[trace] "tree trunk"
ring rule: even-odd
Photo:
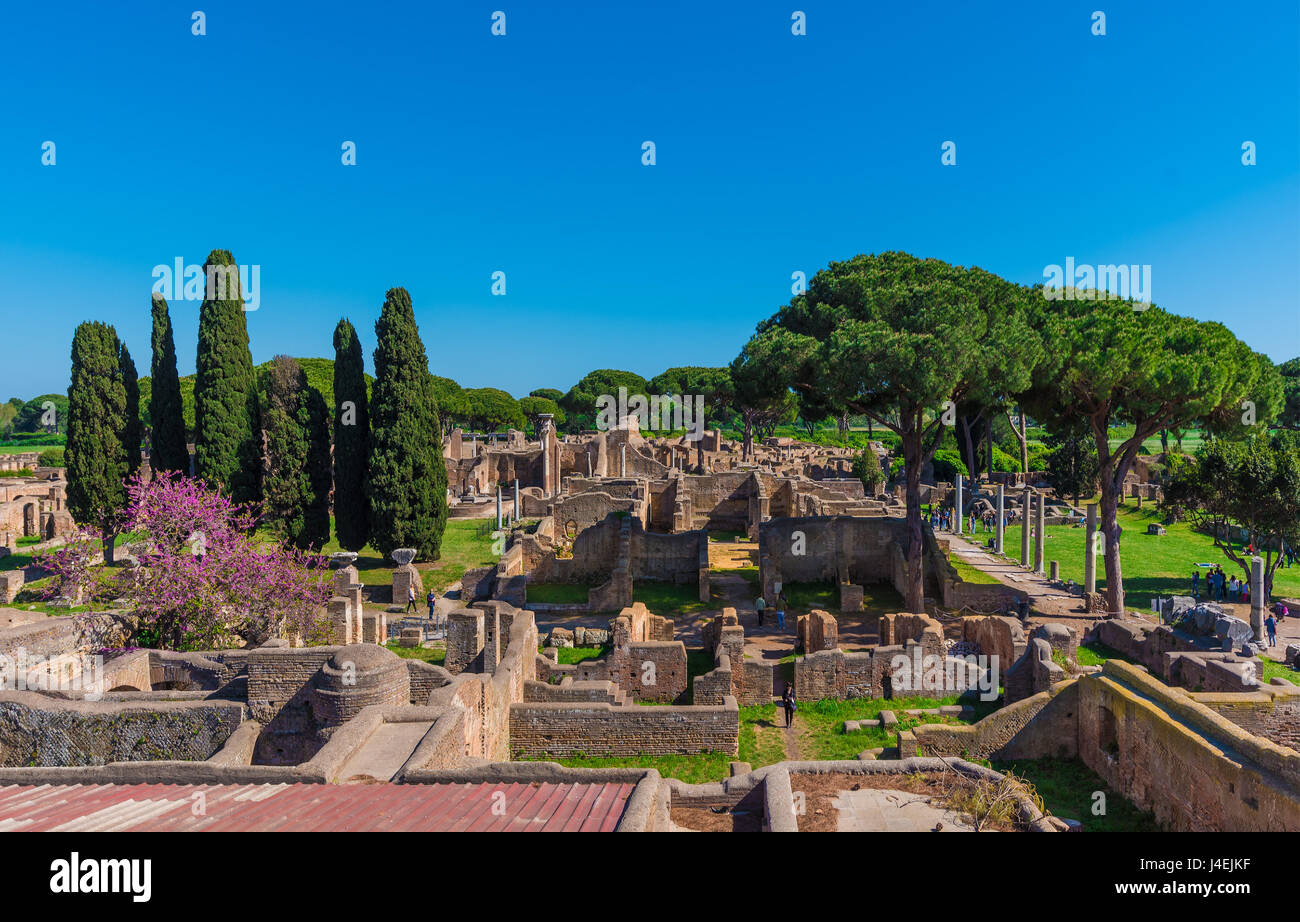
[[[1021,474],[1028,474],[1028,462],[1027,439],[1025,427],[1025,416],[1022,408],[1017,408],[1019,423],[1018,427],[1011,413],[1007,412],[1007,418],[1019,443],[1021,459]]]
[[[975,463],[975,453],[970,422],[968,416],[962,415],[960,419],[962,436],[961,445],[965,458],[968,476],[973,482],[977,475]]]
[[[1118,491],[1122,489],[1122,479],[1117,491],[1112,475],[1103,471],[1099,508],[1100,518],[1100,531],[1104,538],[1104,566],[1106,583],[1105,594],[1108,610],[1108,617],[1117,617],[1124,612],[1124,595],[1120,551],[1121,527],[1118,522]]]
[[[906,526],[908,537],[906,556],[907,573],[904,596],[907,612],[924,613],[924,589],[922,564],[923,556],[923,536],[920,497],[920,479],[922,463],[921,453],[921,433],[918,427],[902,435],[902,446],[904,451],[906,487]]]
[[[751,416],[747,415],[743,417],[743,423],[742,460],[745,461],[749,460],[752,448],[753,440],[753,421]]]
[[[116,530],[105,527],[103,531],[103,537],[102,546],[104,562],[106,566],[112,566],[114,561]]]
[[[845,437],[849,429],[849,416],[847,412],[840,414],[836,421],[837,425],[838,433],[841,439]]]

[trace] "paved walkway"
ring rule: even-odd
[[[842,791],[831,804],[839,811],[836,829],[841,832],[974,832],[974,828],[949,808],[934,805],[930,796],[897,791],[870,789]]]

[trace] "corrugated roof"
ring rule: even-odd
[[[614,831],[634,784],[469,783],[465,784],[410,784],[330,785],[309,784],[217,785],[0,785],[0,832],[30,831]]]

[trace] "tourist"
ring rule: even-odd
[[[1195,599],[1199,599],[1199,583],[1200,575],[1199,568],[1193,570],[1192,582],[1192,594]]]
[[[766,606],[766,600],[760,595],[755,602],[755,609],[757,616],[757,623],[760,628],[763,624],[764,613]]]
[[[787,604],[787,600],[783,590],[778,593],[776,602],[778,625],[778,630],[785,631],[785,615]]]
[[[1271,612],[1270,612],[1264,622],[1267,632],[1269,646],[1273,647],[1277,646],[1276,635],[1276,620]]]
[[[1227,585],[1227,599],[1230,603],[1237,601],[1238,589],[1238,583],[1236,577],[1234,576],[1229,578]]]
[[[435,606],[437,595],[435,591],[431,589],[427,595],[427,599],[429,618],[431,622],[435,620]]]
[[[413,584],[408,584],[408,598],[406,612],[412,612],[416,611],[416,599],[414,591]]]
[[[788,728],[792,727],[793,716],[797,709],[796,696],[793,687],[790,683],[786,683],[785,690],[782,696],[782,701],[785,717],[785,726]]]

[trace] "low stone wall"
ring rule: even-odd
[[[239,703],[222,701],[124,703],[61,700],[32,692],[0,692],[0,767],[89,766],[117,762],[169,760],[202,761],[217,751],[242,722],[245,710]]]
[[[1290,831],[1300,829],[1300,753],[1252,734],[1183,691],[1166,685],[1133,665],[1110,659],[1101,674],[1079,680],[1079,756],[1110,785],[1143,809],[1152,810],[1160,824],[1177,831]]]
[[[572,703],[521,703],[510,706],[510,746],[514,758],[600,756],[623,757],[711,752],[736,754],[738,737],[738,705],[734,697],[727,697],[722,706],[653,707],[600,704],[581,705]]]
[[[1278,745],[1300,752],[1300,688],[1290,685],[1270,685],[1253,692],[1221,693],[1188,693],[1189,698],[1208,707],[1249,733],[1269,740]]]
[[[1001,708],[975,724],[965,725],[933,724],[922,725],[899,734],[900,756],[918,755],[989,760],[1004,759],[1070,758],[1077,755],[1078,680],[1053,685],[1051,689]]]

